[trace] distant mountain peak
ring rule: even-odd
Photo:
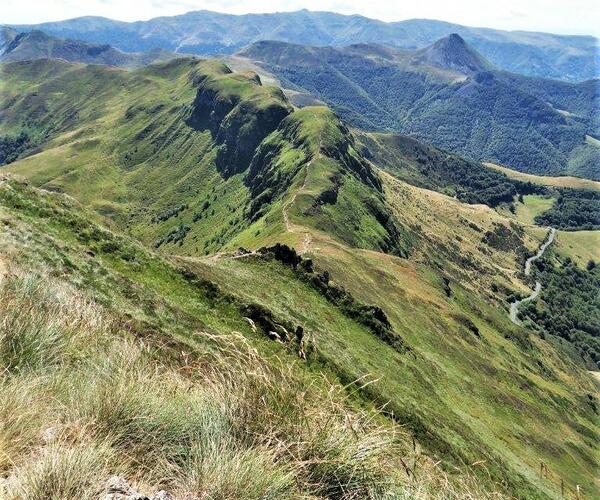
[[[431,45],[419,51],[419,60],[444,69],[454,70],[469,75],[479,72],[492,69],[492,65],[482,56],[477,51],[470,47],[460,35],[453,33],[438,40]]]

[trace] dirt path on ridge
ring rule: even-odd
[[[304,166],[304,180],[301,186],[284,205],[282,210],[285,227],[288,233],[297,232],[303,232],[304,234],[300,251],[299,253],[302,254],[307,253],[312,242],[312,238],[309,232],[303,227],[293,223],[290,221],[289,212],[288,214],[289,209],[295,202],[298,194],[303,191],[306,187],[310,168],[316,160],[322,157],[321,150],[321,137],[319,137],[318,149],[317,154]]]

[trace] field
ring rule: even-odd
[[[499,207],[498,212],[507,217],[512,218],[525,225],[535,225],[535,217],[550,209],[554,203],[555,199],[553,198],[540,195],[525,195],[523,198],[523,203],[516,201],[514,202],[515,212],[514,214],[504,207]]]
[[[520,172],[516,171],[512,169],[491,163],[483,163],[490,168],[504,173],[511,178],[540,185],[571,188],[578,189],[586,189],[600,191],[600,182],[591,180],[568,176],[542,176]]]
[[[600,263],[600,231],[559,231],[557,236],[556,245],[558,252],[564,255],[569,256],[582,265],[586,265],[589,260],[593,260]]]

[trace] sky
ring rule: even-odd
[[[514,30],[541,31],[564,34],[586,34],[600,36],[600,0],[507,0],[497,1],[471,0],[161,0],[0,0],[0,24],[27,24],[60,20],[87,15],[102,16],[125,21],[144,20],[154,17],[176,15],[195,10],[204,9],[235,14],[299,10],[303,8],[330,11],[346,14],[358,14],[386,21],[396,21],[414,18],[437,19],[469,26]]]

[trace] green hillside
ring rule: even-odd
[[[521,273],[523,259],[539,245],[541,237],[483,205],[467,205],[457,199],[399,181],[373,164],[345,124],[326,107],[292,108],[279,88],[262,85],[258,75],[233,73],[220,62],[185,60],[155,65],[133,72],[50,61],[3,64],[0,103],[4,116],[0,131],[4,137],[28,136],[20,158],[2,169],[24,177],[41,191],[14,180],[3,180],[1,201],[5,227],[4,259],[21,267],[50,266],[52,276],[92,295],[101,305],[126,316],[135,338],[154,340],[180,354],[226,349],[202,331],[234,341],[238,331],[264,360],[270,384],[249,380],[254,392],[245,392],[244,420],[235,420],[226,436],[224,459],[264,474],[264,485],[249,496],[350,498],[433,495],[463,497],[473,476],[472,497],[489,497],[492,491],[519,498],[559,498],[561,478],[571,494],[578,483],[586,493],[597,487],[594,434],[598,432],[596,389],[580,361],[570,359],[562,346],[508,320],[508,300],[528,290]],[[303,399],[322,409],[331,384],[342,393],[330,403],[354,413],[381,408],[371,419],[387,437],[400,425],[398,452],[375,441],[368,454],[353,439],[345,449],[337,437],[303,437],[297,422],[307,422],[307,432],[329,419],[307,407],[306,414],[291,413],[301,392],[315,390]],[[184,472],[195,455],[179,440],[170,456],[160,446],[150,450],[174,467],[173,477],[157,478],[157,467],[135,462],[122,473],[145,484],[182,492],[194,478],[196,495],[210,495],[216,464],[201,461],[203,476]],[[231,499],[248,485],[232,465],[219,465],[241,480],[213,494]],[[173,414],[166,410],[165,421],[144,420],[159,443]],[[149,446],[134,417],[132,442],[142,450]],[[254,360],[233,351],[228,359],[250,359],[240,370],[254,376]],[[166,390],[175,409],[182,390],[180,382]],[[185,441],[189,428],[175,427],[171,431]],[[225,377],[217,371],[217,380],[239,380],[239,371]],[[265,405],[253,414],[252,399]],[[202,356],[192,368],[210,365]],[[333,443],[330,451],[320,449],[319,443]],[[414,436],[418,459],[410,451]],[[540,462],[549,472],[539,477]],[[431,467],[438,459],[443,473]],[[110,230],[93,222],[101,218]],[[443,487],[444,473],[452,482]],[[295,337],[298,325],[306,332]]]
[[[292,185],[305,183],[320,196],[312,208],[313,222],[354,245],[401,252],[406,245],[398,240],[393,222],[387,222],[379,179],[373,175],[367,163],[354,151],[353,140],[347,128],[327,108],[308,108],[288,116],[292,110],[279,89],[262,85],[255,75],[234,74],[219,62],[181,60],[133,73],[72,65],[47,61],[16,63],[4,67],[8,77],[2,97],[10,104],[3,124],[6,135],[30,134],[32,144],[46,144],[41,152],[28,157],[10,170],[27,173],[33,181],[53,189],[76,193],[79,199],[130,228],[131,233],[156,246],[175,245],[190,253],[216,251],[233,240],[242,242],[265,224],[259,222],[277,205],[280,209],[286,190]],[[50,113],[37,121],[27,92],[14,99],[13,91],[45,69],[51,73],[33,97]],[[73,106],[103,92],[115,94],[103,96],[102,111],[96,109],[101,99],[74,118]],[[56,94],[53,89],[75,87],[79,102],[68,92]],[[78,72],[95,85],[79,88]],[[354,230],[347,230],[346,214],[352,214]],[[65,162],[65,148],[73,152],[72,161]],[[90,119],[94,129],[81,125]],[[303,167],[310,160],[312,168]]]
[[[527,225],[552,226],[569,231],[591,230],[600,228],[600,195],[598,191],[598,183],[590,180],[567,177],[547,177],[530,175],[499,167],[492,169],[487,165],[467,159],[423,143],[410,137],[397,134],[367,133],[356,131],[361,153],[390,174],[413,185],[430,189],[455,197],[461,201],[473,204],[482,203],[494,208],[507,217],[514,218]]]
[[[332,106],[342,117],[360,128],[379,131],[394,131],[410,135],[439,147],[479,160],[499,163],[524,172],[548,175],[572,175],[599,180],[600,150],[586,139],[586,134],[593,138],[599,135],[597,79],[577,84],[515,75],[495,69],[457,35],[450,35],[425,49],[413,50],[396,50],[375,45],[358,44],[343,48],[305,46],[273,41],[258,42],[240,51],[238,55],[264,67],[292,89],[308,92]]]
[[[263,306],[241,301],[190,271],[91,221],[94,217],[71,198],[34,189],[4,176],[0,179],[0,289],[2,320],[0,327],[0,416],[0,496],[9,499],[38,498],[82,499],[110,494],[109,485],[121,484],[110,477],[127,478],[135,490],[157,499],[164,490],[178,498],[283,498],[406,495],[413,489],[433,494],[445,483],[456,494],[487,494],[468,473],[449,476],[423,452],[413,450],[410,435],[362,398],[311,350],[308,363],[297,358],[297,342],[276,343],[269,341],[259,320],[283,321]],[[408,461],[423,469],[419,479],[408,483]],[[255,310],[256,330],[243,316]],[[367,335],[358,323],[354,329]]]
[[[416,186],[441,192],[453,196],[466,203],[482,203],[492,207],[512,204],[518,194],[525,195],[540,190],[529,182],[514,180],[503,174],[491,171],[478,162],[466,159],[457,155],[441,150],[410,137],[397,134],[367,133],[357,131],[357,136],[361,146],[361,152],[379,166],[397,178]]]

